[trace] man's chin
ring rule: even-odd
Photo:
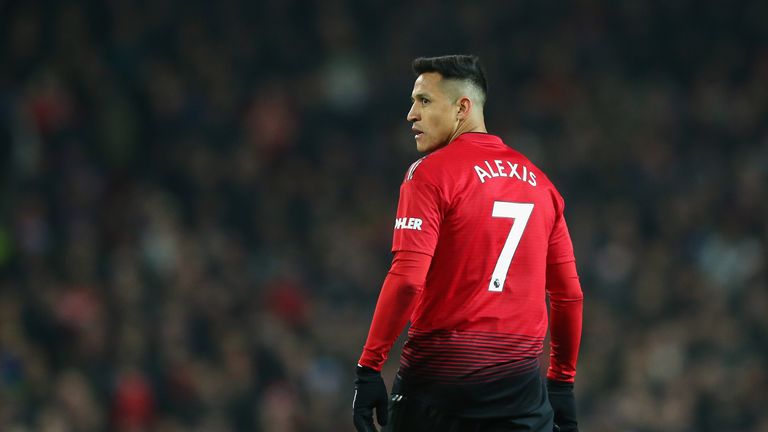
[[[423,153],[427,153],[431,151],[432,146],[428,143],[422,140],[418,139],[416,141],[416,147],[418,152]]]

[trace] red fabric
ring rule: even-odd
[[[546,298],[548,266],[574,262],[573,249],[565,220],[563,199],[544,173],[523,155],[506,145],[496,136],[480,133],[465,133],[444,147],[415,162],[407,171],[401,187],[394,229],[392,251],[398,253],[405,251],[416,252],[433,257],[422,290],[415,305],[416,289],[393,288],[406,282],[387,281],[382,291],[369,338],[363,360],[379,368],[411,309],[411,326],[401,362],[401,373],[424,378],[433,377],[451,381],[474,377],[491,380],[510,372],[533,367],[529,362],[542,352],[548,325]],[[505,354],[499,358],[487,354],[500,350]],[[556,332],[562,333],[563,324],[558,323]],[[419,286],[419,280],[410,282],[410,287]],[[562,338],[557,348],[567,346]]]
[[[413,309],[417,297],[423,286],[425,277],[429,268],[431,256],[419,253],[405,251],[395,253],[390,270],[384,281],[374,314],[368,337],[359,364],[380,371],[394,342],[404,328]]]
[[[543,340],[547,330],[547,312],[545,300],[546,264],[574,261],[571,242],[563,216],[563,200],[556,189],[543,173],[523,155],[504,144],[499,137],[487,134],[468,133],[460,136],[445,147],[432,153],[413,164],[407,172],[401,188],[393,238],[393,251],[409,250],[433,256],[431,270],[427,276],[423,295],[414,313],[412,326],[419,330],[449,329],[523,335]],[[509,217],[492,217],[496,201],[534,205],[513,256],[501,291],[490,291],[491,277],[514,224],[521,222]],[[411,223],[412,218],[421,223]]]
[[[547,267],[547,290],[550,300],[550,364],[547,375],[551,379],[567,382],[574,382],[582,329],[583,295],[576,270],[575,262],[570,262],[551,265]]]

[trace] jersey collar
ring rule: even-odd
[[[488,144],[504,144],[500,137],[488,133],[482,132],[465,132],[458,136],[454,141],[461,141],[476,142]]]

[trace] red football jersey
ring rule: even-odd
[[[412,315],[408,339],[403,350],[400,373],[405,378],[421,378],[444,383],[489,381],[513,373],[536,369],[547,329],[545,290],[547,265],[574,261],[572,245],[563,215],[563,199],[548,178],[525,156],[504,144],[499,137],[482,133],[467,133],[461,135],[448,145],[416,161],[408,170],[401,187],[392,250],[424,253],[433,256],[424,286]]]

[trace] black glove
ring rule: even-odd
[[[574,392],[574,387],[573,383],[559,381],[548,379],[547,385],[549,400],[554,412],[555,431],[566,432],[578,432],[578,424],[576,418],[576,412]]]
[[[355,395],[353,401],[353,422],[357,432],[376,432],[377,430],[374,425],[373,420],[373,409],[376,408],[376,415],[379,425],[383,426],[387,424],[388,414],[388,399],[386,387],[380,373],[367,367],[357,366],[356,370],[355,391]]]

